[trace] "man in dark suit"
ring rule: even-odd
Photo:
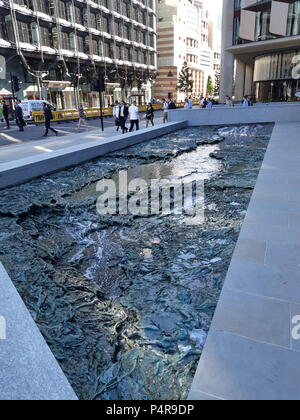
[[[128,128],[126,126],[126,122],[128,118],[129,113],[129,109],[125,101],[122,101],[121,105],[119,106],[118,115],[121,129],[122,129],[123,134],[126,132],[128,132]]]
[[[48,133],[49,129],[50,130],[55,133],[56,137],[58,134],[58,132],[54,129],[51,126],[51,120],[53,120],[53,117],[52,112],[48,104],[46,103],[44,103],[44,107],[45,125],[45,132],[44,137],[47,137]]]
[[[26,126],[26,124],[24,120],[23,114],[23,110],[21,105],[21,101],[19,99],[16,103],[15,114],[16,122],[19,128],[19,131],[23,132],[24,130],[24,126]]]
[[[7,105],[6,101],[3,101],[2,106],[3,112],[3,116],[7,126],[7,130],[8,129],[10,128],[9,115],[9,105]]]

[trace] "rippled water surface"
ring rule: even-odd
[[[186,398],[209,328],[241,226],[273,127],[269,125],[186,129],[106,156],[88,163],[3,191],[0,200],[0,257],[53,352],[79,397],[83,399],[182,399]],[[205,180],[206,208],[204,225],[186,226],[183,216],[152,217],[100,216],[96,213],[96,182],[105,177],[118,180],[119,171],[129,169],[129,181],[138,177],[146,180],[166,178],[173,180]]]

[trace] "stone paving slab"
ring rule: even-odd
[[[253,400],[300,400],[300,340],[296,340],[292,333],[294,316],[300,315],[300,226],[299,205],[300,187],[298,175],[300,164],[300,137],[300,123],[277,123],[274,129],[230,266],[207,340],[188,399]]]
[[[62,371],[50,350],[6,272],[1,263],[0,265],[0,400],[77,400],[76,396]]]
[[[300,394],[299,380],[300,374],[300,352],[294,351],[253,340],[223,331],[212,329],[207,340],[206,350],[203,354],[189,398],[197,396],[197,389],[204,394],[212,395],[219,399],[228,400],[300,400]]]

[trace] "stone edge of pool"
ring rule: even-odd
[[[7,273],[1,263],[0,264],[0,372],[0,400],[78,400],[73,390],[45,341]]]
[[[22,153],[19,153],[18,145],[13,147],[10,160],[0,164],[0,189],[26,182],[38,177],[74,166],[102,156],[106,154],[132,146],[170,133],[187,127],[187,121],[178,121],[158,126],[153,128],[145,129],[123,135],[118,135],[104,139],[97,140],[97,135],[93,133],[93,141],[88,141],[88,134],[83,137],[83,143],[61,148],[44,153],[41,152],[29,157],[22,158]],[[82,138],[83,134],[74,134],[76,135],[64,136],[62,140],[66,141],[74,139]],[[53,139],[53,144],[59,144],[60,139]],[[43,147],[43,141],[33,143]],[[26,147],[31,147],[31,143],[27,143]]]
[[[169,111],[169,122],[181,120],[187,121],[188,126],[215,125],[255,124],[262,123],[271,123],[294,122],[299,120],[300,112],[300,103],[286,103],[282,104],[257,104],[253,107],[244,108],[240,106],[237,106],[230,108],[223,106],[216,106],[211,109],[200,109],[199,107],[195,107],[191,110],[183,109]]]
[[[300,313],[300,220],[299,216],[300,204],[300,172],[299,167],[300,145],[299,135],[300,123],[276,123],[236,247],[199,364],[189,395],[189,400],[300,400],[300,341],[293,340],[292,332],[292,319]]]

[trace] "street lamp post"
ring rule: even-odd
[[[10,71],[11,86],[12,90],[13,102],[14,104],[15,96],[15,89],[13,77],[13,75]]]
[[[105,78],[104,73],[100,73],[97,78],[93,83],[93,89],[98,92],[99,92],[100,109],[100,113],[101,125],[102,131],[104,131],[104,127],[103,110],[103,92],[105,92]]]

